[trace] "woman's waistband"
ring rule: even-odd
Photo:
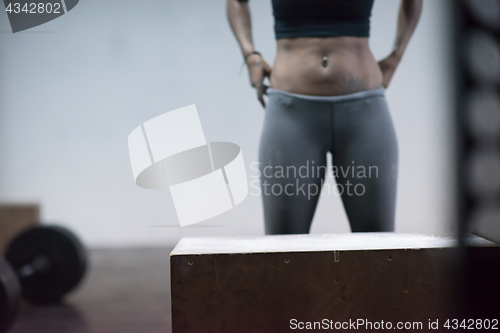
[[[365,90],[345,95],[325,96],[307,95],[292,93],[285,91],[272,88],[268,88],[266,94],[269,95],[279,94],[312,101],[335,102],[342,102],[360,99],[364,99],[369,97],[378,96],[385,96],[385,89],[382,85],[382,87],[374,89]]]

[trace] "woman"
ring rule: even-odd
[[[277,55],[272,69],[253,45],[248,0],[227,0],[228,19],[240,46],[249,74],[251,84],[256,90],[259,101],[266,108],[266,112],[259,153],[266,234],[309,233],[311,224],[326,170],[326,153],[331,153],[337,187],[353,232],[394,231],[394,226],[398,151],[395,133],[383,90],[388,86],[420,17],[423,0],[401,0],[395,45],[388,57],[377,63],[370,50],[368,41],[373,0],[272,0],[277,44]],[[266,76],[270,81],[270,88],[263,84]],[[268,95],[267,105],[262,97]]]

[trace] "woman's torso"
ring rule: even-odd
[[[337,12],[345,16],[340,18],[335,12],[335,6],[345,6],[347,0],[309,0],[305,2],[297,2],[302,0],[273,0],[275,19],[281,30],[276,30],[277,38],[277,53],[270,79],[271,87],[277,89],[300,94],[326,96],[347,94],[359,91],[378,88],[382,85],[382,74],[377,62],[370,51],[366,28],[367,15],[370,15],[372,0],[349,0],[348,4],[353,8],[339,8]],[[297,8],[289,8],[295,4],[303,7]],[[328,6],[332,7],[329,13]],[[359,9],[364,6],[363,11]],[[317,35],[322,37],[313,37]]]

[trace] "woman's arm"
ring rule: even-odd
[[[265,107],[265,104],[263,96],[268,87],[263,83],[265,77],[269,77],[271,72],[271,68],[263,58],[258,54],[251,54],[255,52],[251,32],[251,22],[250,13],[248,5],[248,0],[227,0],[227,15],[232,30],[240,46],[244,58],[246,62],[252,87],[256,88],[258,98],[261,104]]]
[[[398,19],[396,39],[393,50],[389,56],[378,63],[380,67],[383,75],[383,86],[387,87],[398,65],[401,60],[405,50],[419,20],[421,13],[423,4],[423,0],[401,0]]]

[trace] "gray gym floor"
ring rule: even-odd
[[[89,251],[91,263],[86,278],[78,290],[67,297],[64,304],[39,307],[25,306],[13,327],[9,333],[98,333],[136,333],[171,332],[170,299],[169,255],[174,247],[151,249],[101,249]]]

